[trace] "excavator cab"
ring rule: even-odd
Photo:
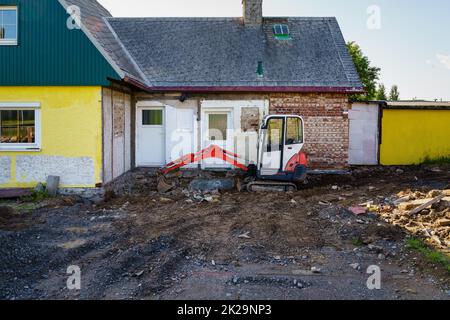
[[[269,115],[264,118],[260,131],[258,149],[258,160],[256,174],[257,179],[250,187],[257,185],[261,186],[266,185],[283,186],[290,190],[296,189],[296,184],[306,181],[307,165],[307,157],[302,151],[304,144],[304,125],[303,120],[300,116],[292,115]],[[275,181],[280,183],[270,183],[267,181]]]

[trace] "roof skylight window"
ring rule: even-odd
[[[278,25],[274,25],[273,27],[273,31],[276,39],[291,39],[290,31],[288,25],[282,24]]]

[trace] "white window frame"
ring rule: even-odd
[[[164,107],[141,107],[140,121],[140,125],[145,128],[161,128],[165,126],[165,112]],[[162,124],[160,125],[145,125],[141,122],[143,122],[143,115],[144,111],[161,111],[162,115]]]
[[[0,110],[34,110],[35,114],[35,143],[0,143],[0,151],[41,151],[41,106],[39,102],[26,102],[22,103],[18,102],[0,102]]]
[[[0,46],[3,45],[16,45],[18,44],[18,40],[19,34],[18,35],[19,29],[18,25],[19,21],[18,12],[18,7],[16,6],[4,6],[0,5],[0,11],[3,10],[15,10],[16,12],[16,38],[14,39],[0,39]]]

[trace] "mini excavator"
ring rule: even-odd
[[[304,124],[303,120],[300,116],[292,115],[269,115],[264,118],[261,125],[258,140],[258,159],[257,164],[251,164],[247,166],[238,155],[213,144],[199,152],[186,155],[168,164],[159,171],[158,178],[158,190],[168,190],[173,187],[168,183],[164,175],[173,171],[194,163],[199,163],[203,160],[215,158],[220,159],[238,169],[245,171],[247,174],[243,182],[238,185],[238,190],[246,190],[250,192],[269,190],[274,190],[288,192],[297,190],[299,184],[306,181],[307,169],[307,155],[302,151],[304,144]]]

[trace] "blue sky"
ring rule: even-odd
[[[340,0],[264,0],[264,16],[336,16],[347,41],[356,41],[374,64],[382,69],[381,81],[389,87],[393,84],[398,84],[402,99],[437,99],[450,100],[450,0],[443,0]],[[116,16],[149,16],[220,16],[233,17],[242,15],[241,0],[98,0]],[[374,16],[366,12],[372,4],[380,8],[380,29],[368,29],[367,21]]]

